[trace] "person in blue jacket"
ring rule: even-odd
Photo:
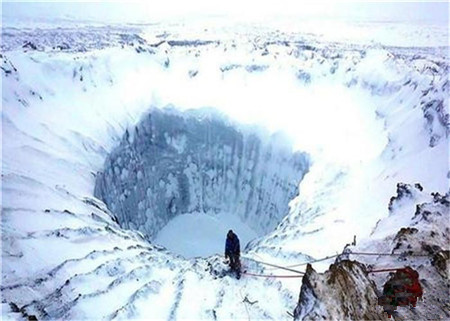
[[[234,234],[232,230],[229,230],[227,234],[225,249],[225,258],[229,258],[229,265],[232,271],[236,272],[237,279],[239,279],[241,274],[240,253],[240,244],[239,239],[235,233]]]

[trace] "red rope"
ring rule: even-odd
[[[276,278],[297,278],[304,277],[301,275],[271,275],[255,274],[251,273],[243,272],[243,274],[256,277]]]

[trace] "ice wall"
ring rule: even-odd
[[[307,154],[292,151],[292,147],[278,135],[268,135],[249,128],[238,128],[214,113],[201,111],[180,112],[154,109],[131,131],[127,131],[119,145],[107,158],[104,171],[98,174],[95,189],[95,196],[103,200],[123,227],[140,230],[151,238],[170,220],[180,214],[195,212],[222,212],[237,214],[256,232],[261,235],[272,230],[289,211],[289,203],[298,193],[298,187],[309,166]]]

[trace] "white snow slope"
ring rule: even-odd
[[[150,108],[171,105],[181,110],[207,106],[217,108],[238,122],[263,125],[271,131],[283,130],[290,136],[295,147],[311,155],[311,168],[299,186],[300,195],[290,202],[290,212],[273,231],[253,241],[244,253],[243,266],[253,273],[284,274],[253,263],[250,258],[280,264],[292,264],[340,252],[356,235],[358,239],[368,237],[376,222],[388,216],[388,204],[398,182],[421,183],[427,193],[434,191],[445,193],[449,190],[448,119],[449,75],[448,45],[442,42],[446,29],[425,26],[408,35],[408,28],[401,28],[402,47],[392,46],[394,35],[390,36],[388,45],[366,41],[339,40],[267,27],[245,26],[201,27],[189,29],[182,25],[69,27],[13,28],[2,25],[2,272],[1,287],[3,319],[35,315],[40,319],[182,319],[291,319],[287,313],[296,307],[301,279],[266,279],[244,275],[240,281],[222,274],[226,268],[219,256],[185,259],[149,242],[140,232],[124,229],[112,220],[113,215],[100,200],[93,197],[96,173],[102,170],[106,158],[127,130],[131,129]],[[426,46],[419,47],[421,34],[436,34],[437,41],[427,38]],[[324,270],[331,261],[314,264],[315,269]],[[243,303],[245,297],[256,304]],[[399,228],[394,223],[392,234]]]

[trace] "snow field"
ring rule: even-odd
[[[310,153],[313,165],[299,187],[300,196],[291,202],[290,212],[273,231],[250,243],[246,256],[278,264],[292,264],[338,252],[357,235],[358,240],[368,237],[379,218],[389,218],[388,203],[399,181],[422,184],[426,191],[448,192],[448,128],[439,121],[438,103],[428,109],[431,116],[425,116],[425,105],[437,101],[448,107],[448,57],[435,48],[403,48],[329,43],[314,39],[305,46],[304,37],[285,35],[288,45],[278,42],[279,35],[267,33],[261,48],[246,30],[234,44],[233,37],[219,44],[196,47],[162,45],[155,53],[138,53],[131,46],[93,49],[86,52],[26,51],[14,49],[3,54],[2,97],[3,154],[2,159],[2,295],[4,302],[14,302],[31,314],[46,318],[78,319],[89,318],[216,318],[221,319],[248,318],[241,294],[258,303],[248,308],[250,318],[279,320],[295,307],[300,285],[299,279],[278,281],[243,277],[239,282],[228,276],[216,277],[210,268],[225,270],[221,256],[184,259],[148,242],[141,233],[123,229],[112,220],[113,214],[100,202],[92,198],[96,173],[103,169],[105,158],[118,145],[126,130],[134,127],[151,106],[173,105],[181,109],[214,106],[241,123],[260,123],[272,131],[283,129],[297,148]],[[229,226],[239,222],[226,211],[215,217],[195,216],[188,224],[178,215],[169,230],[160,231],[169,243],[178,235],[201,226],[217,232],[214,243],[203,242],[206,255],[222,250],[225,232]],[[399,217],[393,219],[377,237],[395,234],[409,220]],[[178,151],[183,150],[183,139],[171,141]],[[253,238],[250,230],[238,231],[239,236]],[[271,270],[253,266],[258,272],[275,273]],[[12,312],[5,308],[2,317],[9,317]],[[326,270],[328,263],[314,265]],[[186,255],[196,256],[190,249]]]

